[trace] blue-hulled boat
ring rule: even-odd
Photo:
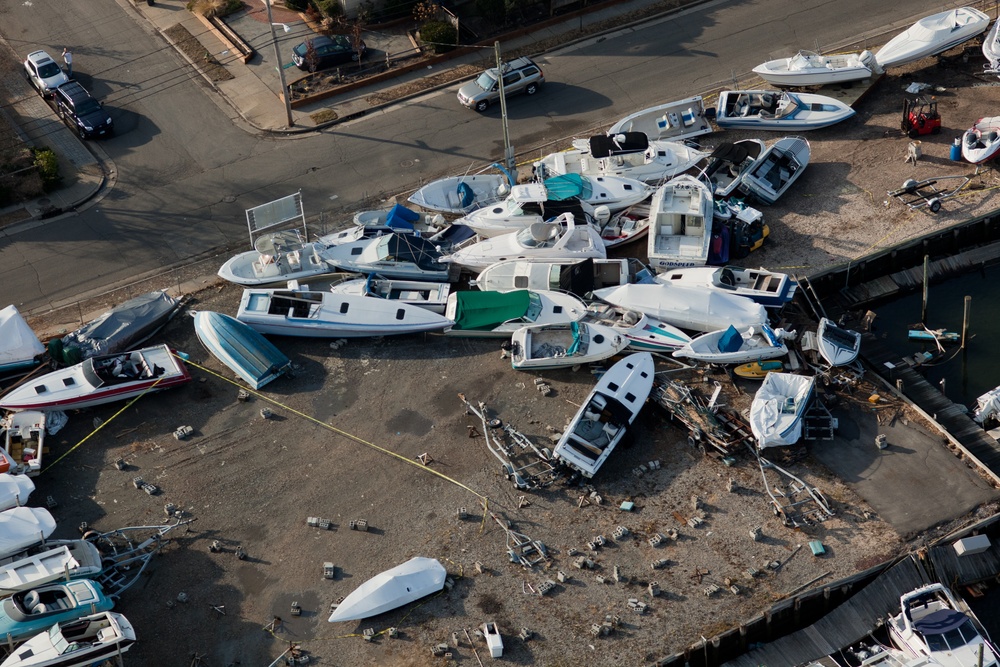
[[[99,584],[89,579],[50,584],[14,594],[0,603],[0,635],[15,644],[47,630],[54,624],[113,609],[114,601],[105,594]]]
[[[45,348],[14,305],[10,305],[0,311],[0,376],[25,371],[37,365],[45,351]]]
[[[214,356],[231,369],[254,389],[259,389],[290,369],[291,362],[287,357],[262,335],[247,325],[230,316],[210,311],[193,311],[195,331],[200,341]]]

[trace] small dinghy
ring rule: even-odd
[[[524,326],[513,333],[510,353],[512,367],[516,370],[547,370],[596,363],[617,355],[628,346],[629,341],[610,328],[597,324],[578,322],[556,324]]]
[[[585,321],[597,323],[609,327],[627,339],[631,350],[669,353],[691,341],[691,337],[676,327],[651,317],[643,313],[597,302],[589,305]]]
[[[802,50],[792,57],[767,61],[751,70],[767,82],[780,86],[799,87],[806,86],[818,86],[855,81],[870,78],[878,67],[874,54],[866,50],[859,53],[827,55],[821,55],[811,51]]]
[[[540,260],[524,259],[506,260],[492,264],[482,271],[469,285],[484,291],[509,291],[519,289],[542,290],[560,290],[584,297],[595,289],[637,282],[640,276],[652,273],[636,259],[612,259],[588,258],[571,260]]]
[[[647,242],[647,254],[650,265],[655,269],[691,266],[704,266],[708,260],[714,213],[714,200],[710,188],[701,181],[691,176],[681,175],[671,180],[656,190],[650,205],[650,221]]]
[[[396,567],[383,572],[368,580],[352,592],[337,606],[328,619],[329,622],[349,621],[367,618],[387,612],[441,590],[444,586],[447,573],[445,568],[434,558],[416,557]]]
[[[477,173],[440,179],[426,184],[409,197],[408,201],[424,209],[448,214],[463,215],[484,206],[492,204],[507,196],[511,188],[518,181],[498,163],[490,166],[501,173]]]
[[[372,274],[368,277],[345,281],[331,286],[330,291],[336,294],[346,294],[376,298],[423,308],[432,312],[443,314],[451,287],[450,283],[402,280],[392,279]]]
[[[365,274],[374,273],[387,277],[409,280],[448,281],[450,267],[442,258],[441,252],[430,240],[411,234],[390,233],[379,237],[350,242],[327,248],[321,253],[324,261],[340,270]]]
[[[799,177],[808,165],[810,157],[810,145],[806,139],[798,137],[784,137],[767,148],[762,156],[754,163],[753,167],[742,176],[740,189],[757,200],[767,205],[775,203]]]
[[[227,315],[210,311],[195,311],[193,313],[195,331],[199,339],[209,352],[246,382],[254,389],[259,389],[291,369],[291,362],[287,356],[255,330],[248,325]]]
[[[652,390],[654,374],[654,362],[651,353],[643,352],[630,355],[617,362],[602,375],[554,448],[552,456],[587,478],[593,477],[611,454],[637,416]]]
[[[460,291],[452,293],[449,297],[445,316],[456,323],[453,327],[445,331],[445,335],[472,337],[508,337],[522,327],[531,325],[567,323],[583,319],[587,311],[585,304],[577,297],[563,292],[518,290],[509,292]]]
[[[109,664],[130,649],[136,640],[134,629],[123,615],[106,611],[59,623],[29,639],[15,650],[1,663],[0,667],[89,667],[100,664]]]
[[[535,175],[542,179],[563,174],[575,173],[590,176],[617,176],[649,183],[662,182],[687,171],[699,163],[707,154],[681,143],[666,141],[648,141],[646,134],[632,132],[615,135],[598,135],[586,140],[574,141],[572,150],[553,153],[534,163]]]
[[[620,307],[643,312],[652,317],[685,330],[708,332],[726,328],[731,324],[741,329],[759,326],[769,320],[764,307],[747,298],[711,290],[656,283],[652,284],[634,284],[597,290],[593,294],[604,301]]]
[[[783,340],[788,337],[787,333],[780,329],[776,332],[766,325],[762,325],[758,328],[751,327],[743,331],[731,326],[725,329],[709,332],[697,337],[672,353],[675,358],[684,358],[711,364],[740,364],[777,358],[787,355],[788,350]]]
[[[720,92],[715,122],[720,128],[729,129],[791,131],[805,131],[827,127],[848,119],[855,115],[854,109],[835,98],[811,93],[765,90],[729,90]]]
[[[946,51],[967,41],[987,30],[990,22],[989,16],[981,11],[970,7],[963,7],[948,10],[922,18],[909,28],[886,43],[875,55],[875,60],[882,69],[899,66]]]
[[[95,356],[76,365],[31,378],[0,399],[0,408],[12,411],[33,410],[41,411],[79,409],[133,398],[147,392],[164,390],[189,382],[191,377],[186,367],[165,344],[120,354]]]
[[[784,369],[782,362],[775,360],[768,360],[766,361],[757,361],[744,364],[737,366],[733,369],[734,374],[740,377],[748,379],[761,380],[769,373],[774,372],[782,372]]]
[[[747,297],[767,307],[775,308],[780,307],[792,300],[797,290],[798,283],[786,274],[769,271],[763,268],[749,269],[732,266],[720,267],[692,267],[669,270],[656,276],[655,281],[663,283],[691,287],[705,288]]]
[[[47,351],[18,310],[15,305],[10,305],[0,310],[0,375],[7,375],[25,371],[39,364],[42,356]]]
[[[33,477],[40,474],[45,445],[46,423],[46,413],[42,411],[28,410],[13,413],[5,419],[6,429],[3,448],[10,461],[9,472]]]
[[[48,510],[41,508],[31,508],[22,506],[9,509],[0,513],[0,559],[8,558],[31,547],[42,543],[55,530],[56,524],[54,519]]]
[[[755,139],[749,139],[732,143],[726,142],[721,144],[709,155],[705,173],[711,184],[714,196],[720,199],[728,198],[740,184],[742,176],[752,168],[765,150],[765,142]]]
[[[706,116],[706,110],[701,95],[651,107],[629,115],[612,125],[608,132],[609,137],[620,133],[637,132],[645,134],[650,140],[668,140],[677,142],[712,132],[712,127]]]
[[[803,429],[802,418],[812,397],[816,377],[776,372],[769,372],[765,377],[751,404],[749,419],[753,435],[757,438],[758,448],[792,445],[800,439]]]
[[[980,119],[969,129],[965,131],[962,140],[962,157],[967,161],[973,164],[981,164],[997,157],[1000,150],[1000,116],[986,117]]]
[[[816,334],[820,354],[831,367],[843,366],[852,363],[857,357],[860,351],[861,339],[861,333],[839,327],[827,318],[821,318]]]
[[[26,591],[16,593],[0,602],[0,631],[7,641],[18,643],[30,638],[57,623],[75,620],[87,615],[111,610],[115,602],[104,593],[99,583],[89,580],[74,580],[63,583],[51,583]]]

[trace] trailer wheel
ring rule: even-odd
[[[936,198],[932,198],[928,203],[929,208],[932,213],[936,213],[940,211],[942,205],[940,199]]]

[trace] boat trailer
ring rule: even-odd
[[[162,525],[127,527],[108,532],[100,533],[92,531],[84,535],[84,539],[97,547],[101,555],[103,568],[100,574],[95,579],[109,597],[116,598],[133,585],[145,570],[154,555],[171,541],[164,537],[177,527],[186,526],[197,519],[193,518]],[[147,536],[140,541],[136,541],[139,537],[140,533]]]
[[[887,194],[903,203],[911,210],[916,210],[927,207],[933,214],[939,212],[943,201],[958,195],[972,180],[970,176],[955,175],[951,176],[940,176],[934,179],[928,179],[919,181],[912,179],[906,180],[900,189],[888,191]],[[946,181],[961,180],[961,184],[951,189],[942,190],[938,186],[939,181]]]
[[[771,501],[774,515],[780,518],[786,527],[799,528],[822,522],[834,515],[821,491],[817,488],[811,486],[793,474],[759,455],[755,449],[751,448],[758,461],[764,484]],[[776,477],[772,484],[768,478],[768,471],[772,471],[772,477]]]
[[[490,515],[506,534],[506,547],[510,563],[519,564],[528,569],[548,561],[549,557],[546,545],[538,540],[534,540],[528,536],[513,530],[510,526],[510,522],[502,519],[491,511]]]
[[[688,444],[701,450],[703,454],[709,455],[710,449],[724,457],[731,457],[739,444],[745,444],[753,448],[756,442],[751,432],[749,425],[741,415],[725,407],[716,405],[712,407],[713,399],[706,402],[694,394],[690,388],[682,384],[656,375],[650,398],[667,411],[669,416],[689,431]],[[719,393],[717,386],[712,399]]]

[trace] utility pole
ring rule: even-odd
[[[503,136],[504,148],[504,165],[512,174],[515,168],[514,153],[513,147],[510,142],[507,112],[506,102],[503,79],[504,79],[503,62],[500,47],[500,41],[495,41],[495,53],[497,66]]]
[[[271,0],[265,0],[265,4],[267,9],[267,18],[270,28],[271,38],[275,56],[277,70],[278,70],[281,89],[281,96],[284,102],[286,114],[287,127],[290,128],[295,125],[292,114],[289,92],[286,85],[284,70],[272,16]]]

